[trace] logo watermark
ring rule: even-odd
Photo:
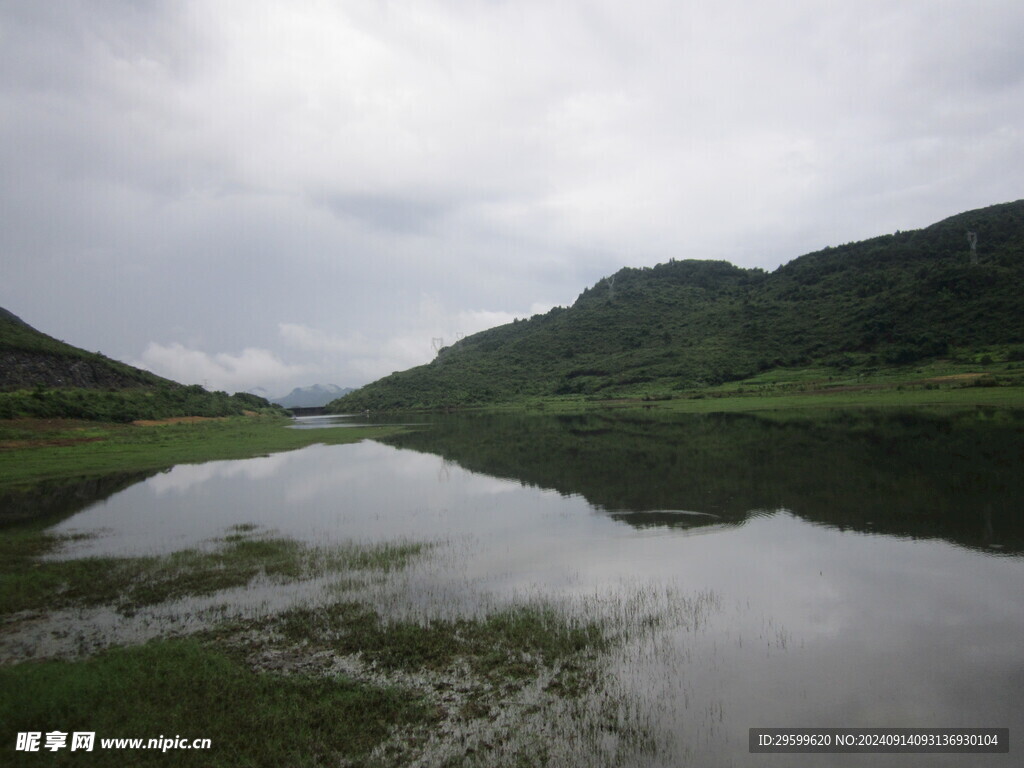
[[[57,730],[48,732],[19,732],[16,738],[15,751],[35,752],[46,751],[56,752],[61,750],[93,752],[97,745],[96,732],[66,732]],[[180,736],[168,737],[162,735],[156,738],[102,738],[98,740],[98,748],[102,750],[148,749],[164,752],[175,750],[210,749],[212,745],[211,739],[206,738],[192,739],[184,738]]]

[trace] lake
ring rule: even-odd
[[[203,547],[240,525],[314,544],[431,542],[430,555],[365,593],[390,615],[421,620],[479,615],[516,602],[540,601],[641,631],[624,631],[607,660],[608,688],[646,737],[627,755],[609,734],[602,749],[624,765],[845,766],[1018,765],[1019,755],[761,755],[748,753],[748,729],[758,727],[1001,727],[1020,743],[1024,728],[1024,412],[975,409],[954,413],[937,411],[674,415],[633,412],[550,416],[542,414],[437,416],[388,441],[322,446],[246,460],[184,465],[145,477],[112,479],[72,494],[54,514],[58,534],[81,534],[61,556],[154,554]],[[59,654],[68,646],[144,639],[213,616],[256,615],[329,598],[328,584],[319,581],[289,586],[268,583],[120,617],[101,610],[80,611],[26,628],[20,641],[4,640],[6,653]],[[332,421],[316,418],[296,425],[310,429]]]

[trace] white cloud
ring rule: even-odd
[[[249,480],[263,480],[281,472],[286,466],[294,461],[294,455],[287,452],[283,452],[244,460],[218,461],[210,461],[199,464],[180,464],[165,472],[159,473],[147,479],[146,485],[157,496],[171,493],[183,494],[200,485],[215,479],[240,477]]]
[[[247,348],[239,354],[222,353],[210,354],[200,350],[188,348],[177,342],[167,345],[151,342],[144,351],[141,360],[133,364],[181,383],[202,385],[210,390],[243,391],[259,386],[272,390],[285,386],[314,374],[316,369],[303,365],[290,365],[283,362],[273,353],[265,349]]]
[[[431,351],[431,337],[415,331],[385,337],[379,334],[368,334],[361,332],[352,332],[342,335],[335,335],[319,329],[296,323],[280,323],[279,328],[280,337],[289,347],[318,356],[321,369],[341,371],[338,375],[338,380],[358,386],[397,370],[401,370],[428,362],[433,355]]]
[[[439,338],[447,346],[468,335],[511,322],[516,318],[549,311],[550,305],[533,304],[529,312],[517,315],[502,311],[483,310],[446,312],[436,298],[422,297],[415,319],[393,333],[375,332],[354,332],[335,334],[299,323],[280,323],[278,327],[281,339],[292,349],[317,356],[319,370],[339,372],[340,380],[359,385],[396,371],[427,363],[435,356],[434,341]]]

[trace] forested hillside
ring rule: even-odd
[[[61,417],[123,421],[181,416],[215,416],[238,415],[246,411],[272,410],[282,412],[263,398],[245,393],[208,392],[200,386],[186,386],[95,353],[88,352],[53,338],[37,330],[7,310],[0,308],[0,419],[20,416]]]
[[[675,260],[649,268],[625,268],[583,291],[573,305],[472,335],[445,349],[430,364],[390,375],[331,403],[335,411],[442,407],[500,402],[526,397],[565,394],[612,396],[651,390],[684,390],[745,378],[770,369],[821,365],[842,369],[899,366],[971,350],[1000,347],[1009,360],[1024,356],[1024,200],[960,214],[921,230],[900,232],[804,255],[770,273],[757,269],[741,269],[723,261]],[[977,233],[976,264],[966,233]]]

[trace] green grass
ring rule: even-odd
[[[397,764],[370,752],[385,741],[407,761],[442,718],[463,728],[490,721],[506,700],[545,674],[545,695],[571,702],[594,692],[601,683],[599,656],[611,644],[599,623],[571,619],[550,605],[518,605],[481,618],[418,623],[386,620],[365,603],[344,602],[316,609],[296,609],[268,620],[230,623],[189,639],[153,641],[138,647],[110,649],[91,658],[74,661],[28,662],[0,669],[0,738],[12,743],[19,731],[93,731],[100,738],[179,736],[187,739],[210,738],[213,748],[203,752],[173,751],[173,756],[157,752],[97,750],[90,757],[88,765],[157,764],[158,759],[184,765],[223,766],[380,766]],[[446,690],[456,678],[462,692],[447,712],[418,693],[389,682],[408,674]],[[331,658],[354,657],[371,670],[374,683],[328,672]],[[66,750],[44,759],[61,766],[83,758]],[[40,755],[16,753],[12,765],[35,765]],[[262,659],[291,660],[272,672]]]
[[[682,390],[652,382],[604,395],[573,395],[525,397],[502,403],[464,409],[485,412],[541,411],[551,413],[568,413],[597,409],[638,407],[696,413],[863,407],[881,408],[890,407],[939,406],[965,407],[982,406],[1024,408],[1024,364],[1005,361],[1005,350],[993,348],[979,356],[985,363],[963,358],[931,361],[900,367],[843,369],[830,366],[814,366],[769,370],[748,378],[711,387],[699,387]]]
[[[1024,387],[938,386],[931,388],[915,384],[895,385],[877,388],[845,389],[840,387],[825,389],[798,386],[782,386],[764,390],[727,387],[699,390],[665,396],[652,392],[630,394],[607,399],[575,396],[532,398],[504,404],[467,410],[495,413],[533,411],[548,413],[572,413],[595,410],[639,408],[686,413],[742,412],[816,409],[820,410],[852,408],[898,408],[926,406],[1024,408]]]
[[[413,692],[354,682],[344,678],[275,675],[255,672],[235,655],[193,639],[156,641],[139,647],[112,649],[86,661],[57,661],[22,664],[0,670],[0,719],[5,765],[74,765],[107,766],[142,765],[251,766],[291,766],[362,765],[371,750],[397,726],[431,723],[438,712]],[[91,731],[96,733],[96,748],[88,755],[66,749],[53,753],[14,752],[15,737],[18,732],[56,730],[70,732]],[[100,738],[156,738],[161,736],[211,740],[211,749],[162,751],[101,749]]]
[[[773,394],[761,396],[723,392],[710,393],[701,398],[685,398],[657,403],[658,407],[681,412],[722,412],[803,409],[882,408],[893,407],[942,406],[961,407],[980,406],[1024,408],[1024,388],[1007,388],[911,389],[891,388],[880,390],[790,393]]]
[[[313,444],[337,444],[393,434],[401,428],[392,426],[304,430],[287,428],[291,420],[277,417],[235,417],[227,419],[144,427],[140,426],[61,420],[57,421],[19,420],[0,421],[0,489],[27,485],[48,479],[78,477],[112,473],[163,469],[177,464],[244,458],[291,450]]]
[[[403,567],[428,547],[420,543],[390,543],[377,546],[342,545],[328,548],[311,547],[289,539],[255,536],[248,530],[236,530],[211,551],[185,550],[162,556],[136,557],[90,557],[58,560],[42,558],[56,550],[63,541],[30,525],[6,530],[0,536],[0,616],[26,610],[42,611],[74,606],[114,605],[122,615],[132,615],[141,607],[190,596],[208,595],[226,589],[244,586],[260,575],[280,581],[295,581],[347,570],[385,572]]]
[[[481,618],[430,622],[427,626],[407,621],[386,622],[374,609],[360,603],[342,602],[320,609],[301,608],[284,613],[275,622],[277,631],[289,642],[324,646],[342,655],[360,653],[365,660],[385,670],[446,670],[458,660],[465,662],[477,674],[488,678],[523,679],[535,677],[543,666],[560,665],[560,673],[569,676],[579,669],[577,662],[607,648],[608,643],[597,623],[575,624],[549,606],[519,605]]]
[[[154,641],[142,646],[110,649],[96,656],[75,661],[26,662],[0,668],[0,740],[4,741],[5,765],[81,765],[314,766],[363,764],[371,751],[397,728],[428,725],[439,713],[417,693],[315,672],[281,675],[255,670],[232,643],[224,643],[218,630],[210,630],[201,638]],[[329,547],[308,546],[292,540],[265,536],[252,523],[235,526],[210,550],[189,550],[153,557],[90,557],[61,560],[47,558],[64,540],[46,533],[44,520],[32,519],[0,530],[0,615],[19,621],[12,614],[30,610],[30,619],[56,609],[108,605],[130,618],[140,607],[246,585],[255,578],[290,583],[333,573],[353,571],[381,574],[404,567],[429,548],[427,544],[394,542],[371,546],[352,543]],[[67,750],[37,754],[13,751],[17,732],[47,731],[94,731],[98,738],[210,738],[213,749],[200,751],[104,750],[99,744],[87,758]]]

